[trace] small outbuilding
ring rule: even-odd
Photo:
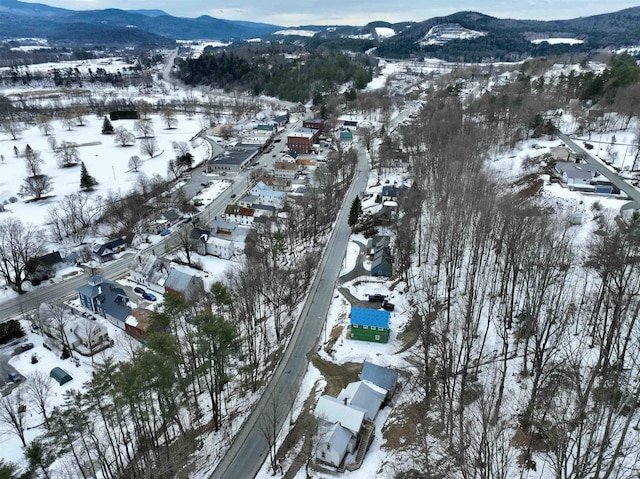
[[[63,385],[71,381],[74,378],[70,374],[61,368],[55,366],[50,373],[50,377],[57,381],[59,385]]]

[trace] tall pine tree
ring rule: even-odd
[[[111,122],[107,116],[105,116],[104,119],[102,129],[102,134],[113,134],[115,130]]]
[[[91,190],[94,186],[98,184],[97,180],[89,174],[84,162],[81,162],[81,169],[80,188],[83,190]]]
[[[357,224],[360,217],[362,213],[361,201],[358,195],[353,200],[349,214],[348,222],[349,226],[353,227]]]

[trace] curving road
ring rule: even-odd
[[[283,357],[265,391],[238,433],[231,447],[213,473],[211,478],[252,478],[257,474],[268,454],[269,446],[264,434],[261,419],[270,415],[276,415],[276,431],[280,430],[292,406],[308,366],[308,353],[315,348],[323,328],[338,277],[347,248],[351,231],[347,223],[348,213],[353,197],[366,189],[368,177],[368,162],[365,149],[359,146],[357,171],[337,217],[336,223],[326,247],[303,309]]]
[[[632,203],[636,208],[640,207],[640,191],[628,183],[617,174],[602,164],[602,162],[593,156],[586,150],[580,146],[568,136],[562,133],[558,133],[558,137],[570,148],[577,154],[578,154],[589,164],[595,167],[597,171],[609,180],[613,184],[626,194],[631,199]],[[629,207],[630,203],[624,206]]]

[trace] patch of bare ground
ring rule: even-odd
[[[352,382],[358,381],[358,377],[362,367],[362,363],[347,363],[340,365],[332,363],[321,358],[315,352],[310,359],[312,363],[320,372],[324,377],[326,381],[326,387],[324,393],[336,397],[342,389]]]
[[[400,407],[396,407],[387,420],[382,430],[384,442],[384,448],[390,450],[402,450],[409,444],[416,444],[416,418],[424,417],[424,411],[421,410],[421,405],[413,403]]]
[[[544,180],[536,173],[523,176],[511,184],[516,192],[517,197],[522,198],[527,198],[532,197],[538,194],[542,189],[544,185]]]
[[[334,346],[336,342],[340,337],[344,329],[344,325],[335,325],[332,330],[329,339],[325,345],[325,352],[331,355]]]

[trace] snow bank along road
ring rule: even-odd
[[[213,473],[212,478],[227,478],[231,479],[255,477],[267,456],[269,447],[259,420],[265,416],[272,422],[270,415],[277,415],[275,426],[279,432],[292,406],[308,365],[308,353],[315,347],[325,322],[337,279],[345,256],[351,232],[347,222],[347,216],[353,197],[366,189],[368,177],[368,162],[366,152],[360,145],[358,151],[358,167],[350,188],[344,200],[303,309],[283,357],[265,391],[244,423],[229,450]]]

